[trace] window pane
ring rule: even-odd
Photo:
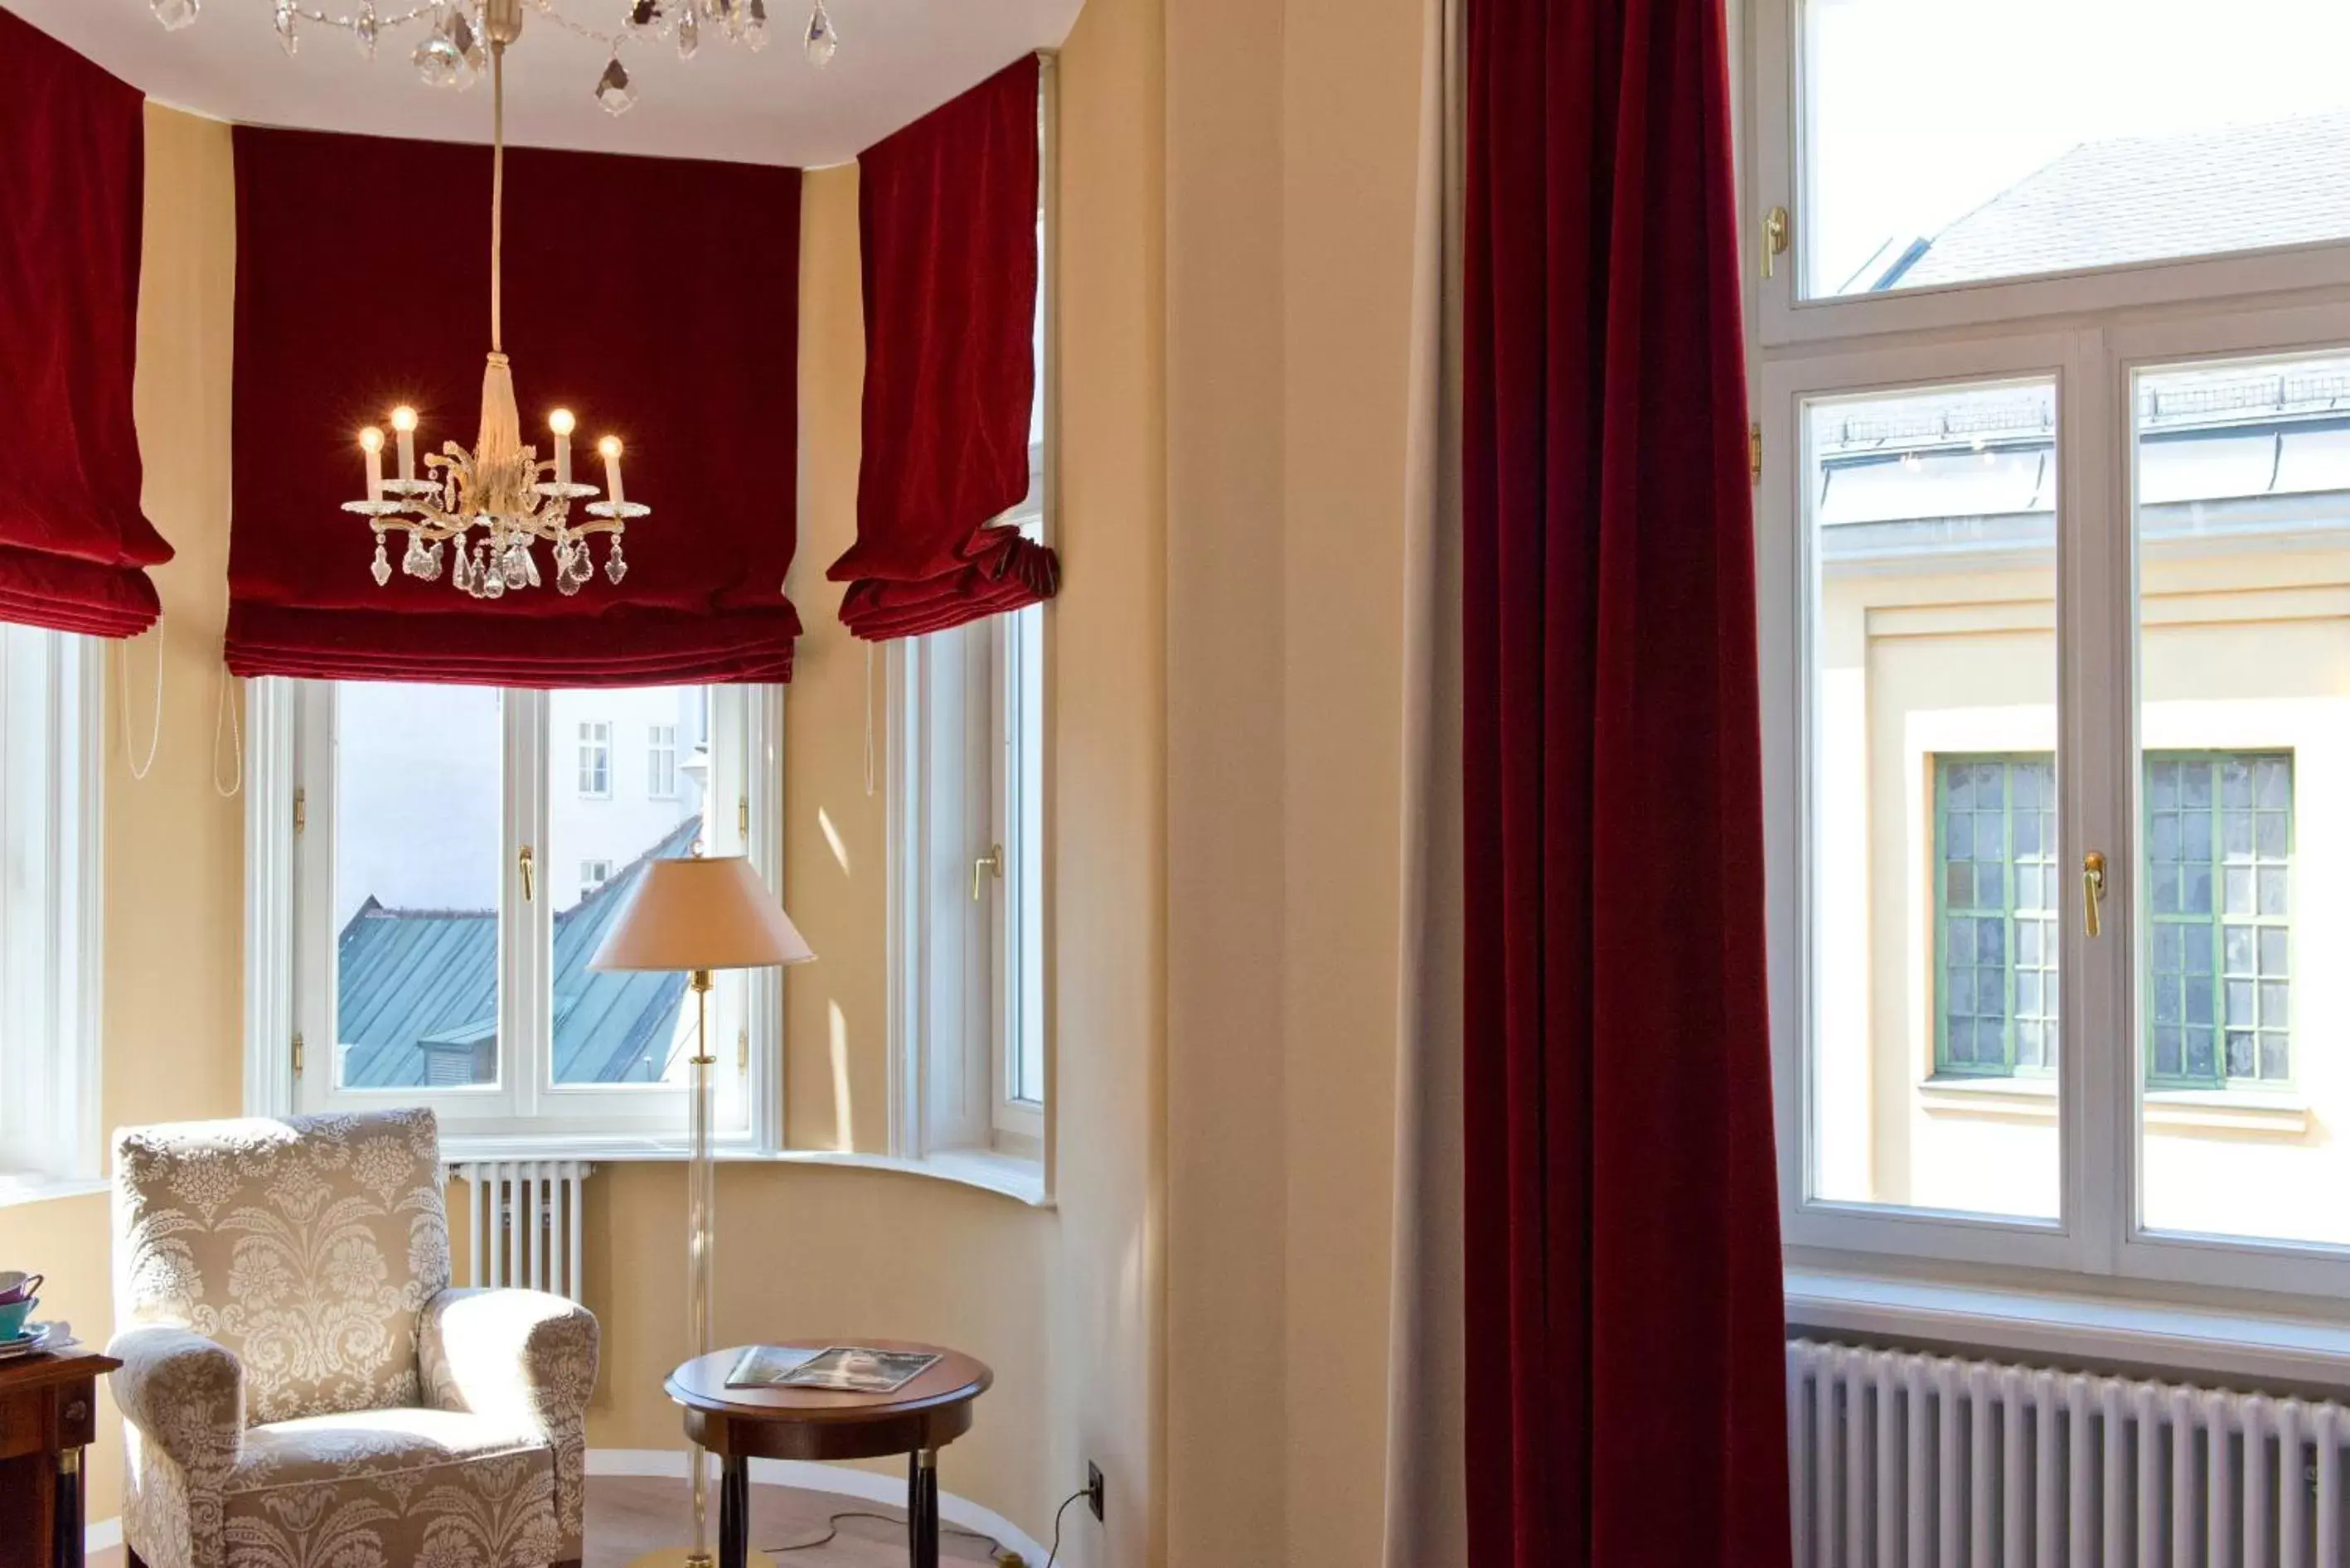
[[[694,1015],[683,974],[595,971],[587,965],[650,860],[690,856],[706,842],[702,809],[710,761],[709,688],[692,687],[556,691],[549,694],[549,733],[578,738],[580,789],[551,789],[547,865],[579,867],[577,882],[560,889],[553,916],[553,1079],[566,1085],[682,1082],[691,1049]],[[611,752],[615,736],[663,740],[675,763],[666,769],[639,765],[614,768]],[[558,755],[554,764],[560,784],[567,763]]]
[[[1805,410],[1810,706],[1812,1191],[1820,1199],[2052,1219],[2058,1207],[2059,908],[2071,882],[2060,871],[2056,742],[2054,387],[2036,380],[1812,401]]]
[[[2338,175],[2350,148],[2350,8],[2334,0],[2239,0],[2216,12],[2210,0],[1804,0],[1802,193],[1798,235],[1808,296],[1855,295],[2350,237],[2350,207]]]
[[[334,915],[337,924],[336,1087],[365,1090],[494,1084],[498,1077],[498,912],[502,849],[504,727],[501,693],[492,688],[344,681],[336,687],[333,847]]]
[[[2303,954],[2333,950],[2341,939],[2325,885],[2340,880],[2345,852],[2329,803],[2343,792],[2340,736],[2350,732],[2350,620],[2308,596],[2336,593],[2350,558],[2350,431],[2339,411],[2350,391],[2350,358],[2302,358],[2142,371],[2134,379],[2134,538],[2137,555],[2141,867],[2146,890],[2137,961],[2145,1099],[2140,1140],[2144,1223],[2157,1231],[2350,1243],[2350,1211],[2334,1199],[2349,1172],[2323,1132],[2350,1110],[2325,1047],[2347,1022],[2343,994],[2318,965],[2303,973]],[[2306,1122],[2244,1123],[2256,1107],[2306,1105]],[[2202,1102],[2216,1096],[2243,1111],[2214,1116]]]

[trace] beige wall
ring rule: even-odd
[[[1200,1],[1170,10],[1168,33],[1170,1039],[1169,1555],[1171,1562],[1361,1564],[1378,1561],[1385,1449],[1400,848],[1405,420],[1422,15],[1418,0]]]

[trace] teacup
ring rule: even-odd
[[[38,1305],[38,1298],[26,1297],[5,1303],[0,1303],[0,1340],[13,1340],[21,1336],[33,1310]]]
[[[45,1275],[11,1270],[0,1272],[0,1304],[33,1297],[45,1281]]]

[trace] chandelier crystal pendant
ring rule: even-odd
[[[423,458],[424,477],[416,472],[417,411],[404,405],[390,411],[399,472],[393,479],[384,476],[382,429],[371,426],[359,433],[368,477],[367,499],[345,502],[342,509],[366,518],[376,537],[371,572],[380,587],[392,576],[386,535],[397,531],[408,536],[399,569],[427,583],[442,576],[444,545],[451,545],[449,576],[453,587],[477,599],[493,599],[544,582],[533,546],[542,540],[549,544],[556,587],[566,596],[574,595],[592,577],[591,540],[598,533],[611,535],[603,567],[609,583],[619,584],[627,570],[621,542],[628,520],[650,514],[650,507],[627,501],[621,482],[621,442],[608,434],[598,442],[608,497],[588,503],[575,521],[571,504],[599,493],[596,487],[573,482],[570,438],[577,423],[569,410],[556,409],[548,417],[554,457],[542,462],[536,447],[523,444],[511,366],[502,346],[503,57],[521,30],[524,0],[486,0],[483,14],[493,88],[493,181],[491,219],[491,346],[484,375],[479,433],[471,451],[452,441]]]
[[[269,0],[274,33],[286,55],[296,54],[302,27],[323,26],[348,31],[364,57],[373,59],[380,36],[420,25],[426,36],[408,57],[425,83],[463,91],[487,68],[480,39],[491,31],[493,13],[518,16],[525,6],[562,29],[604,48],[607,62],[592,90],[600,105],[614,115],[628,111],[637,94],[620,57],[625,46],[671,42],[683,59],[696,55],[705,21],[728,43],[759,53],[770,42],[768,0],[601,0],[619,6],[620,22],[610,31],[584,25],[567,14],[564,0],[520,0],[513,6],[492,0],[415,0],[395,12],[378,9],[384,0],[361,0],[351,15],[331,14],[303,0]],[[807,0],[810,8],[802,43],[806,58],[818,67],[831,63],[840,38],[823,0]],[[175,32],[197,22],[203,0],[148,0],[160,25]]]

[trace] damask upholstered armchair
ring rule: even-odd
[[[116,1140],[116,1295],[120,1329],[109,1348],[124,1365],[109,1378],[129,1437],[123,1533],[137,1568],[540,1568],[581,1558],[585,1409],[597,1371],[598,1327],[592,1314],[563,1298],[527,1290],[453,1290],[436,1126],[429,1110],[185,1124],[122,1131]]]

